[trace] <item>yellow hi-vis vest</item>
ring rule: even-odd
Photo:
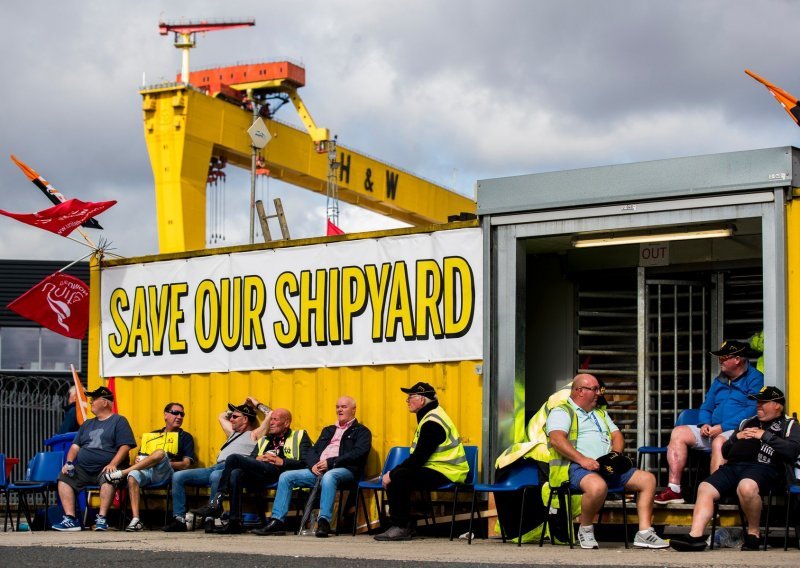
[[[300,460],[300,444],[305,433],[305,430],[297,430],[291,432],[284,442],[283,451],[284,458]],[[265,436],[258,441],[258,454],[259,456],[264,454],[269,443],[269,439]]]
[[[558,487],[563,483],[569,479],[569,468],[571,461],[560,455],[552,445],[548,436],[548,447],[550,451],[549,472],[549,483],[550,487]],[[568,399],[556,407],[564,409],[568,414],[571,420],[571,425],[568,434],[568,439],[572,446],[576,448],[578,436],[578,422],[575,411],[570,404]],[[606,432],[610,439],[611,433],[611,429],[607,413],[603,409],[595,408],[594,410],[601,418],[606,427]]]
[[[419,423],[414,436],[411,447],[411,454],[415,450],[422,426],[429,421],[434,421],[441,425],[445,431],[446,437],[423,466],[429,468],[442,474],[453,482],[460,483],[465,481],[469,470],[465,452],[460,436],[454,424],[448,415],[440,406],[428,412]]]
[[[179,432],[165,432],[157,431],[142,434],[141,442],[138,455],[143,456],[151,455],[155,451],[160,449],[173,456],[178,456],[178,442]]]

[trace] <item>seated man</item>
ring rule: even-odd
[[[127,478],[132,518],[125,530],[131,532],[144,530],[140,518],[140,488],[158,484],[170,480],[174,471],[187,470],[195,459],[193,436],[181,428],[185,414],[183,404],[171,402],[164,407],[164,427],[142,435],[142,440],[135,463],[127,469],[110,472],[103,474],[106,481],[113,483]]]
[[[580,525],[577,535],[580,546],[585,549],[600,548],[594,536],[593,521],[605,501],[609,486],[624,486],[626,490],[638,493],[636,504],[639,528],[634,540],[634,546],[642,548],[666,548],[669,544],[657,535],[651,525],[652,510],[656,481],[653,474],[632,468],[625,473],[604,477],[599,474],[600,466],[597,459],[612,451],[623,453],[625,438],[604,410],[597,408],[600,386],[598,380],[591,374],[578,374],[573,381],[570,397],[565,401],[551,410],[546,423],[546,429],[552,450],[549,479],[550,487],[558,487],[568,480],[573,489],[582,491]]]
[[[669,471],[668,486],[655,497],[655,503],[662,505],[673,503],[685,503],[681,486],[681,477],[688,458],[689,448],[711,450],[710,473],[714,473],[723,462],[721,447],[730,436],[735,426],[755,412],[755,403],[748,399],[748,395],[757,393],[764,383],[763,374],[751,366],[746,356],[749,347],[741,342],[729,340],[724,342],[719,350],[709,352],[714,356],[719,358],[720,373],[714,380],[700,408],[700,424],[678,426],[672,431],[667,451]]]
[[[254,399],[248,398],[249,404],[243,404],[238,406],[228,403],[228,410],[221,413],[218,418],[221,427],[227,438],[221,447],[215,464],[210,467],[199,469],[188,469],[176,472],[173,476],[172,483],[173,511],[173,521],[161,529],[167,532],[183,532],[187,530],[185,518],[186,508],[186,484],[195,485],[209,484],[212,498],[216,493],[218,484],[222,475],[227,457],[237,454],[242,455],[249,455],[255,446],[258,433],[260,432],[256,408],[265,412],[269,410],[266,406],[258,404],[253,407]]]
[[[382,477],[382,484],[386,492],[390,507],[391,525],[385,532],[373,537],[379,541],[403,541],[412,539],[410,507],[412,491],[432,489],[452,482],[461,483],[465,481],[469,470],[464,447],[457,429],[452,420],[439,404],[434,387],[426,382],[419,382],[408,388],[400,388],[407,396],[406,401],[409,411],[416,414],[418,424],[411,447],[411,456]]]
[[[130,450],[136,447],[134,435],[126,418],[113,412],[114,394],[106,387],[100,387],[85,394],[91,399],[90,408],[95,417],[84,422],[79,429],[69,450],[57,484],[59,496],[65,514],[61,522],[51,527],[58,531],[81,531],[81,525],[75,515],[76,494],[88,486],[100,484],[100,507],[95,522],[95,531],[104,531],[108,529],[106,514],[111,504],[116,488],[102,477],[103,473],[116,471],[119,466],[127,465]]]
[[[761,495],[784,485],[785,464],[794,464],[800,452],[800,428],[796,420],[784,415],[785,399],[783,392],[775,387],[766,386],[757,395],[749,395],[757,402],[756,416],[743,420],[723,446],[722,453],[727,462],[700,484],[693,514],[691,530],[687,537],[674,537],[669,541],[672,548],[682,551],[702,551],[707,547],[703,532],[714,511],[714,502],[723,496],[737,494],[747,522],[747,532],[742,547],[744,551],[760,550],[760,520],[762,505]]]
[[[257,535],[285,534],[285,520],[290,504],[293,489],[299,487],[313,487],[318,481],[320,485],[320,506],[315,537],[328,537],[337,489],[341,486],[351,484],[356,480],[360,479],[371,448],[372,435],[369,429],[355,419],[356,401],[347,395],[338,399],[336,403],[337,423],[324,428],[313,448],[313,456],[319,456],[319,460],[310,467],[285,472],[280,475],[270,522],[263,529],[252,531]]]
[[[207,519],[217,517],[222,513],[222,500],[225,493],[229,494],[230,500],[229,522],[218,531],[221,534],[241,534],[243,530],[241,519],[241,500],[244,488],[258,490],[276,481],[283,471],[308,467],[308,462],[313,463],[314,455],[309,437],[304,430],[291,430],[292,415],[287,409],[279,408],[271,412],[267,434],[259,440],[249,456],[232,455],[227,458],[217,491],[207,506],[195,511],[196,516]]]

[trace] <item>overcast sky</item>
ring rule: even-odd
[[[256,18],[255,28],[216,32],[199,38],[192,54],[192,68],[285,58],[304,64],[307,85],[300,91],[317,123],[337,134],[341,143],[471,196],[477,179],[637,161],[800,144],[800,131],[764,88],[743,73],[746,67],[800,96],[796,50],[800,3],[788,1],[534,1],[408,0],[393,3],[374,0],[220,2],[200,1],[63,1],[6,2],[3,9],[0,68],[3,72],[0,177],[1,209],[27,213],[47,208],[48,202],[7,158],[12,152],[37,170],[67,196],[92,201],[115,199],[120,203],[97,219],[106,227],[102,233],[119,255],[132,256],[157,252],[153,180],[144,140],[139,90],[144,75],[148,84],[173,79],[180,68],[180,53],[157,30],[158,19]],[[85,253],[80,245],[1,217],[0,257],[74,260]],[[272,180],[258,185],[264,199],[282,198],[293,237],[319,236],[324,233],[325,198]],[[247,242],[249,174],[228,172],[226,245]],[[339,223],[346,232],[399,226],[378,216],[344,205]],[[279,112],[279,119],[299,124],[290,105]]]

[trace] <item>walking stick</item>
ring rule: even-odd
[[[314,507],[314,503],[320,489],[322,476],[317,476],[316,482],[312,489],[306,504],[301,521],[299,529],[299,535],[304,536],[314,535],[314,530],[311,528],[307,528],[306,525],[309,520],[312,511]]]

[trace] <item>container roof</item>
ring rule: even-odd
[[[800,152],[796,147],[782,147],[660,160],[479,180],[477,184],[478,215],[487,215],[621,203],[730,193],[788,186],[800,187]]]

